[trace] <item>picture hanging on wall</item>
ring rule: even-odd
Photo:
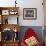
[[[36,20],[37,18],[37,9],[35,8],[24,8],[23,11],[23,19],[26,20]]]

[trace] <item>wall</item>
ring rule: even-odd
[[[19,6],[19,16],[20,14],[19,18],[19,22],[20,26],[43,26],[44,22],[43,24],[43,19],[44,15],[43,17],[43,11],[42,0],[20,0],[22,1],[18,0],[17,1],[18,4],[16,5]],[[37,19],[35,20],[24,20],[23,17],[23,8],[37,8]],[[16,0],[12,1],[14,0],[8,0],[10,1],[6,0],[0,0],[0,6],[4,7],[5,5],[5,7],[9,6],[7,7],[11,6],[15,6],[15,5],[14,1]],[[11,16],[11,18],[12,18],[12,17]],[[10,19],[9,18],[9,20],[10,20]],[[13,22],[14,22],[14,21],[13,20]]]
[[[42,5],[43,0],[22,0],[20,1],[20,0],[17,0],[17,2],[18,3],[17,6],[19,6],[19,14],[20,16],[19,16],[19,24],[20,24],[20,26],[31,26],[31,28],[35,29],[35,30],[40,40],[42,43],[43,39],[42,38],[43,38],[43,30],[42,30],[42,26],[44,26],[44,23],[43,22],[44,22],[43,7]],[[23,19],[23,8],[37,8],[37,19],[36,20],[25,20]],[[0,0],[0,6],[3,7],[5,6],[5,7],[15,6],[15,3],[14,3],[15,0],[13,1],[13,0],[10,0],[8,1],[8,0]],[[11,22],[15,23],[15,17],[13,17],[14,18],[13,21],[11,20],[12,19],[12,17],[8,17],[8,22],[10,23]],[[25,31],[25,30],[24,28],[27,28],[27,27],[22,27],[20,28],[20,33]],[[34,27],[32,27],[33,25]],[[20,35],[21,36],[21,35]],[[20,37],[21,38],[21,37]]]
[[[41,26],[22,26],[20,27],[19,38],[21,43],[22,37],[23,39],[24,34],[27,30],[28,28],[32,28],[37,35],[38,38],[41,43],[43,43],[43,31]]]
[[[42,0],[26,0],[24,1],[23,0],[19,1],[20,3],[20,8],[19,12],[20,10],[20,15],[19,22],[21,26],[43,26],[43,19],[44,15],[43,17],[43,11]],[[37,19],[35,20],[23,20],[23,8],[37,8]],[[20,22],[20,20],[21,20],[21,21]]]

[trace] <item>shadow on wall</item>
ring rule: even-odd
[[[28,28],[32,28],[36,33],[40,42],[43,43],[43,31],[41,26],[21,26],[20,29],[19,35],[20,43],[22,39],[25,32]]]

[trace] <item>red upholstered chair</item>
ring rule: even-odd
[[[21,45],[23,46],[27,46],[26,42],[24,41],[27,39],[28,39],[33,36],[34,37],[36,38],[37,42],[34,46],[41,46],[41,45],[37,38],[37,35],[32,28],[28,28],[24,35],[24,37],[22,39]]]

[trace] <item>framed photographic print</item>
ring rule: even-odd
[[[2,10],[2,15],[9,15],[9,10]]]
[[[36,20],[37,16],[37,9],[35,8],[24,8],[23,11],[23,19],[28,20]]]
[[[18,12],[15,10],[13,9],[9,11],[9,14],[12,15],[16,15]]]

